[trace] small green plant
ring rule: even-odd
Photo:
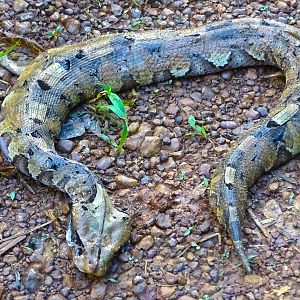
[[[131,22],[131,28],[136,29],[140,27],[140,25],[144,24],[145,22],[146,21],[142,18],[134,20]]]
[[[208,188],[209,184],[209,179],[205,177],[203,179],[203,183],[206,188]]]
[[[194,228],[194,226],[190,226],[183,234],[184,237],[189,236],[187,235],[191,235],[190,234]]]
[[[197,125],[196,122],[195,118],[193,116],[189,116],[188,123],[188,124],[195,130],[191,132],[186,135],[190,135],[193,136],[197,134],[197,133],[201,135],[202,137],[207,138],[207,135],[203,122],[201,126]]]
[[[269,7],[267,5],[264,5],[260,6],[258,10],[261,12],[268,12],[269,11]]]
[[[179,181],[183,181],[185,179],[186,173],[187,172],[181,171],[179,175],[178,174],[178,179]]]
[[[54,40],[55,41],[57,40],[64,28],[65,27],[63,27],[59,25],[52,31],[49,31],[47,34],[49,38]]]
[[[132,264],[138,263],[139,261],[139,259],[137,257],[133,256],[129,256],[128,258],[128,262]]]
[[[17,41],[11,46],[6,50],[4,51],[0,51],[0,58],[6,56],[13,51],[16,47],[20,45],[20,41],[19,40]]]
[[[27,254],[32,254],[34,250],[30,247],[28,246],[24,246],[23,249],[24,253]]]
[[[257,256],[255,255],[249,255],[248,254],[247,259],[249,262],[253,262],[254,258]]]
[[[200,250],[200,246],[195,242],[192,242],[191,245],[191,247],[195,248],[196,250]]]
[[[230,256],[230,252],[228,250],[224,250],[224,251],[222,255],[222,259],[224,260],[228,260]]]
[[[118,283],[119,282],[117,278],[110,278],[107,280],[113,283]]]
[[[10,193],[10,197],[12,201],[15,199],[16,193],[17,192],[13,191],[11,192]]]
[[[210,297],[208,295],[204,295],[201,299],[200,297],[199,300],[210,300]]]
[[[123,102],[122,101],[120,97],[116,94],[112,92],[112,88],[108,85],[104,85],[103,91],[102,91],[97,95],[97,99],[100,100],[97,106],[98,111],[112,111],[118,118],[122,120],[122,128],[120,140],[118,145],[117,146],[117,151],[119,154],[122,150],[128,135],[128,127],[127,112]],[[111,103],[112,104],[103,104],[102,105],[101,100],[103,96],[107,97]],[[106,142],[110,141],[109,137],[105,135],[102,136],[103,140],[108,141]]]

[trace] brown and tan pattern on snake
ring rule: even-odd
[[[300,30],[284,24],[254,19],[242,19],[211,24],[203,27],[182,31],[159,31],[130,33],[104,36],[97,39],[47,51],[39,56],[22,72],[16,85],[4,101],[1,113],[0,134],[3,138],[2,145],[3,154],[21,171],[44,184],[58,189],[68,194],[72,203],[70,224],[67,235],[67,239],[73,250],[75,264],[81,271],[98,275],[104,274],[113,255],[129,237],[129,220],[127,215],[115,209],[106,194],[98,178],[81,164],[64,158],[57,154],[54,147],[54,140],[59,134],[62,122],[73,107],[79,103],[95,96],[98,82],[112,85],[114,91],[124,90],[139,85],[144,85],[173,78],[188,77],[207,74],[233,68],[258,65],[272,65],[281,69],[286,77],[286,88],[277,109],[263,122],[249,133],[240,143],[222,162],[213,176],[210,193],[210,203],[232,238],[246,270],[251,271],[241,243],[241,231],[246,203],[248,188],[265,172],[287,161],[300,152],[300,85],[299,81],[300,61]]]

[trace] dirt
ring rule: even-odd
[[[11,170],[0,155],[0,168],[7,171],[0,179],[0,234],[3,240],[28,229],[36,229],[0,256],[0,299],[182,299],[300,299],[300,229],[299,206],[300,199],[299,180],[300,161],[298,157],[276,171],[266,174],[250,189],[249,206],[244,223],[245,243],[255,272],[251,276],[245,273],[235,252],[232,243],[210,210],[207,195],[209,180],[215,166],[219,164],[224,154],[237,143],[237,138],[261,119],[275,106],[284,86],[284,79],[274,68],[260,67],[230,71],[190,80],[173,81],[136,89],[136,101],[129,111],[130,136],[121,155],[117,156],[114,148],[92,134],[60,143],[59,148],[63,155],[81,161],[99,175],[116,205],[133,217],[132,233],[130,239],[114,259],[106,276],[97,278],[80,273],[73,264],[70,250],[65,240],[68,209],[66,196]],[[300,4],[296,1],[279,1],[275,3],[266,1],[150,1],[11,1],[1,0],[0,5],[0,36],[21,33],[48,48],[85,39],[109,32],[166,28],[185,28],[198,26],[217,20],[249,16],[277,20],[300,27]],[[0,103],[2,102],[8,85],[12,85],[18,78],[0,67]],[[204,121],[209,140],[194,133],[187,121],[192,114],[200,124]],[[26,62],[32,58],[25,49],[18,49],[9,57]],[[119,129],[110,122],[108,136],[118,139]],[[131,97],[130,93],[123,93],[122,98],[127,99]],[[262,222],[263,231],[254,222]],[[64,28],[56,31],[58,25]],[[0,250],[4,243],[0,240]]]

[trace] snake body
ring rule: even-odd
[[[255,19],[226,20],[197,28],[179,31],[153,31],[106,35],[95,39],[46,51],[38,56],[33,62],[24,69],[9,95],[4,100],[1,112],[0,135],[2,139],[2,150],[5,156],[22,172],[46,185],[67,193],[71,200],[71,219],[67,234],[67,239],[73,250],[74,261],[79,270],[99,276],[104,274],[113,255],[130,236],[130,221],[126,214],[115,209],[107,196],[98,178],[82,164],[62,157],[55,151],[54,142],[60,131],[62,123],[72,108],[85,100],[93,98],[97,93],[96,84],[103,83],[111,85],[113,91],[126,90],[138,85],[145,85],[170,79],[208,74],[234,68],[259,65],[272,65],[282,70],[286,78],[286,86],[278,106],[264,121],[247,133],[238,146],[226,156],[213,175],[210,190],[210,203],[218,218],[233,239],[235,247],[247,272],[251,271],[243,249],[241,232],[248,189],[263,173],[284,163],[300,152],[300,86],[299,82],[300,60],[300,30],[281,23]]]

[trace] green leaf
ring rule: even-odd
[[[122,101],[118,95],[114,93],[109,93],[108,96],[110,100],[113,105],[114,106],[109,106],[109,107],[119,118],[123,119],[127,118],[126,117],[127,112],[125,107]]]
[[[109,105],[104,105],[98,104],[97,107],[98,110],[108,110],[109,109]]]
[[[17,192],[14,191],[10,192],[10,196],[11,200],[14,200],[16,195],[16,193]]]
[[[253,261],[256,256],[257,255],[249,255],[248,254],[247,259],[249,262]]]
[[[117,153],[120,153],[122,151],[123,147],[123,146],[125,143],[126,139],[128,135],[128,125],[126,121],[122,128],[121,136],[119,144],[117,148]]]
[[[116,278],[109,278],[108,280],[113,283],[118,283],[118,279]]]
[[[207,134],[204,127],[197,125],[194,126],[194,127],[197,132],[204,137],[207,137]]]
[[[106,91],[108,95],[112,92],[112,87],[109,85],[104,85],[103,89],[105,90],[103,91]]]
[[[189,115],[188,123],[190,126],[194,128],[194,127],[196,123],[196,122],[195,118],[191,115],[190,117]]]
[[[184,235],[185,237],[189,235],[193,229],[194,227],[195,226],[191,226],[183,233],[183,237]]]
[[[103,140],[106,142],[110,143],[110,138],[106,135],[102,133],[99,133],[98,136]]]
[[[203,183],[206,188],[209,186],[209,181],[205,176],[203,179]]]
[[[18,41],[13,45],[11,46],[6,50],[2,52],[0,52],[0,58],[5,56],[7,55],[15,49],[20,43],[20,41]]]

